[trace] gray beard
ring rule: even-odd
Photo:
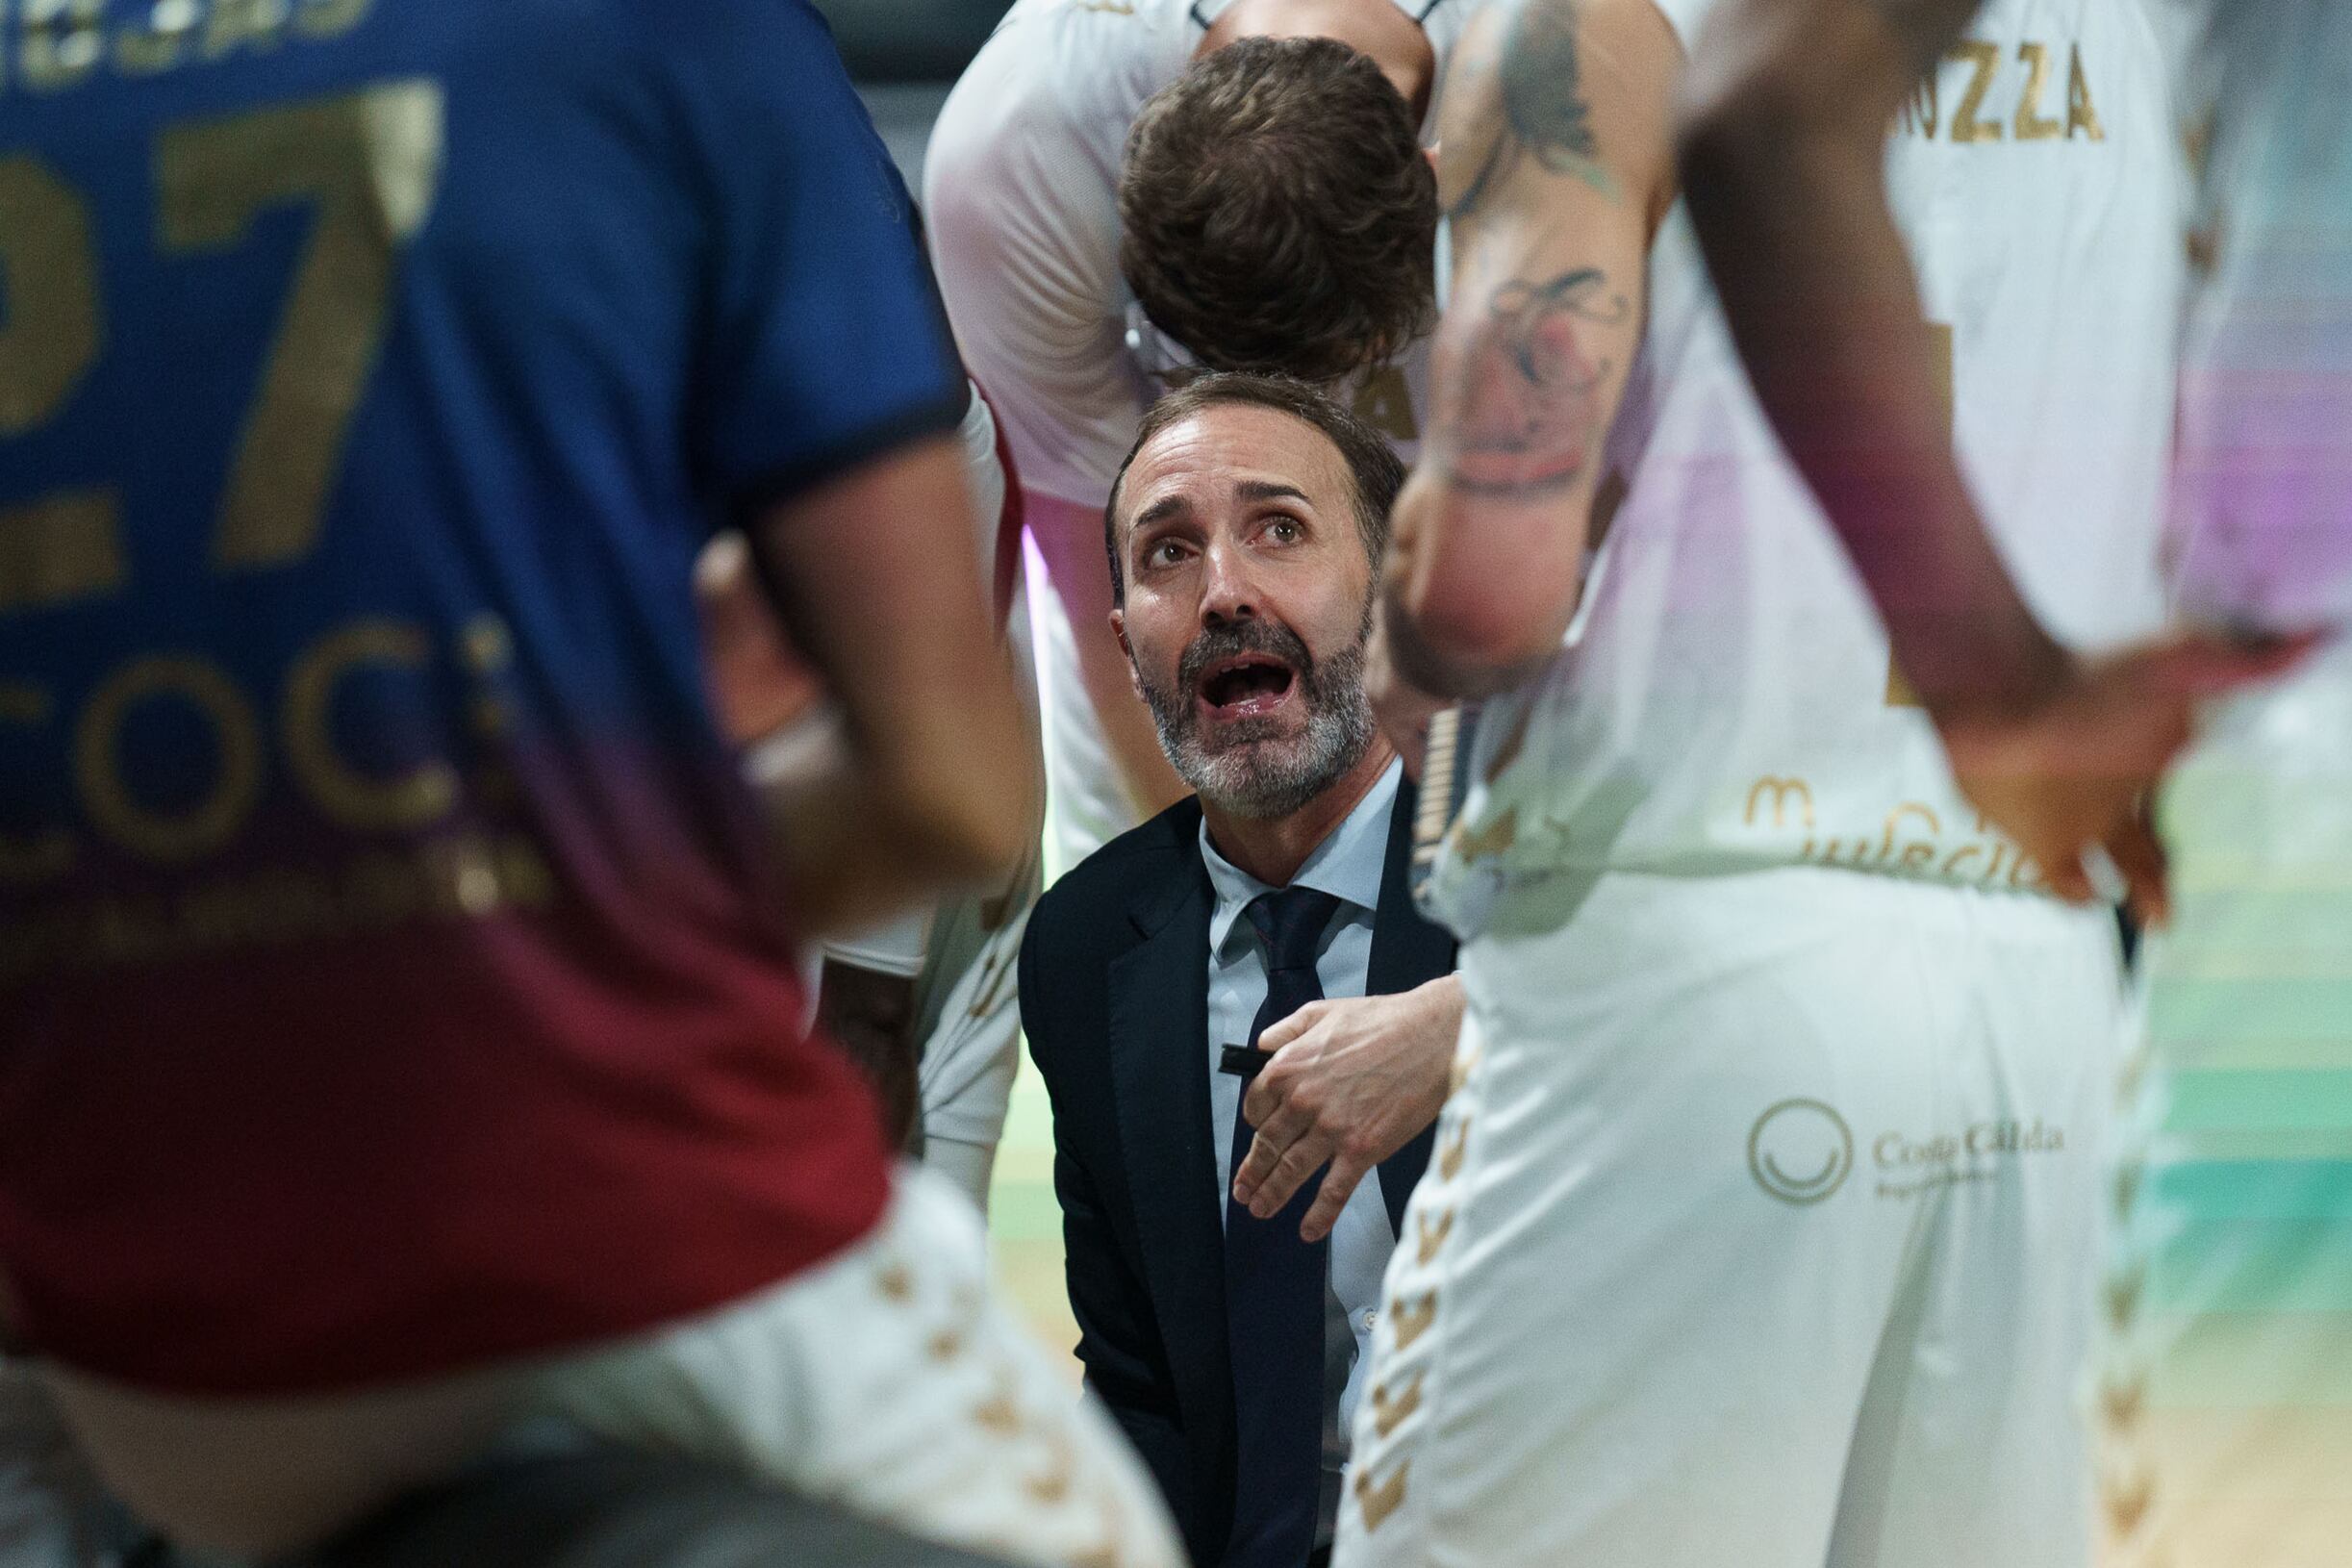
[[[1245,820],[1269,821],[1295,814],[1351,771],[1367,754],[1377,726],[1363,683],[1365,653],[1372,623],[1373,601],[1369,598],[1356,643],[1317,664],[1294,634],[1198,642],[1187,654],[1174,692],[1142,682],[1163,750],[1180,779],[1212,807]],[[1217,751],[1205,747],[1193,696],[1200,668],[1242,649],[1286,653],[1308,711],[1305,731],[1288,746],[1267,746],[1276,735],[1273,720],[1248,720],[1227,728]]]

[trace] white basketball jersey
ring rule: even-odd
[[[1595,871],[1709,874],[1798,862],[1996,888],[2035,888],[2040,877],[1958,795],[1932,727],[1891,665],[1883,628],[1836,540],[1756,404],[1714,296],[1685,211],[1675,208],[1650,257],[1650,326],[1608,450],[1626,497],[1598,551],[1566,646],[1542,675],[1485,708],[1471,753],[1472,791],[1433,878],[1432,898],[1459,930],[1553,928]],[[2139,0],[1993,0],[1890,129],[1889,190],[1949,375],[1954,442],[2005,558],[2043,622],[2075,645],[2111,645],[2151,632],[2163,619],[2158,550],[2171,423],[2180,280],[2180,193],[2161,42]],[[1661,0],[1688,47],[1712,0]]]
[[[2189,249],[2196,270],[2183,368],[2180,476],[2175,512],[2182,608],[2191,617],[2288,629],[2352,623],[2352,5],[2343,0],[2162,0],[2177,32],[2185,138],[2200,191]]]

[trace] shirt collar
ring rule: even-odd
[[[1322,891],[1365,912],[1377,911],[1385,867],[1389,823],[1402,774],[1402,761],[1393,761],[1347,817],[1309,855],[1290,883]],[[1200,830],[1201,850],[1216,898],[1208,933],[1212,952],[1221,951],[1249,902],[1274,889],[1227,861],[1213,847],[1204,818]]]

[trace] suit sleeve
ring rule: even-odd
[[[1088,1388],[1100,1399],[1149,1467],[1177,1519],[1188,1520],[1192,1504],[1190,1461],[1166,1356],[1145,1289],[1122,1254],[1099,1188],[1075,1133],[1081,1117],[1068,1075],[1074,1065],[1059,1051],[1054,1006],[1040,994],[1039,950],[1052,923],[1049,905],[1040,904],[1021,949],[1017,975],[1024,1027],[1053,1105],[1055,1145],[1054,1184],[1063,1221],[1067,1290],[1080,1336],[1076,1351]]]

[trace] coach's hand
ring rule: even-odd
[[[1403,994],[1313,1001],[1262,1032],[1258,1047],[1273,1057],[1247,1090],[1242,1113],[1255,1130],[1251,1151],[1235,1177],[1233,1197],[1260,1220],[1277,1214],[1312,1173],[1328,1162],[1330,1167],[1301,1226],[1302,1238],[1311,1243],[1327,1237],[1360,1179],[1434,1121],[1444,1101],[1464,1004],[1460,980],[1451,974]]]

